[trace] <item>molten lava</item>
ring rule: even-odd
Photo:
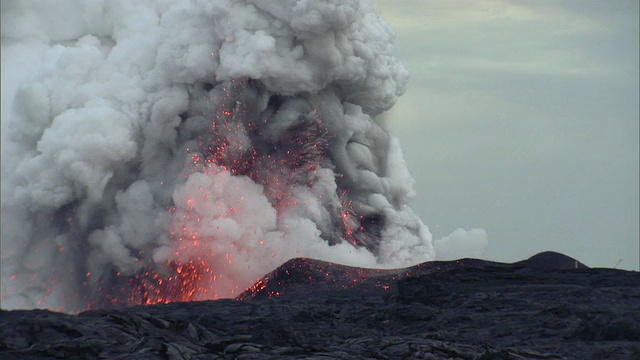
[[[166,264],[172,273],[168,276],[161,276],[157,273],[148,271],[130,278],[128,282],[130,291],[129,297],[129,301],[134,304],[148,305],[175,302],[202,300],[210,297],[216,300],[217,296],[213,292],[213,285],[216,279],[215,273],[209,266],[206,261],[202,260],[190,260],[186,263],[181,263],[173,261]]]

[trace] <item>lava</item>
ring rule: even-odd
[[[216,275],[204,259],[198,260],[190,260],[186,263],[182,263],[171,261],[166,264],[171,275],[165,276],[161,276],[157,273],[151,271],[147,271],[142,274],[129,278],[128,282],[129,286],[129,302],[133,304],[148,305],[175,302],[191,301],[209,299],[217,299],[214,288],[216,279]]]

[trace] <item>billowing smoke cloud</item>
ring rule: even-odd
[[[158,1],[44,1],[2,2],[2,299],[4,308],[48,307],[71,311],[94,307],[236,296],[259,277],[290,258],[303,256],[366,267],[400,267],[436,258],[430,232],[408,206],[415,191],[398,142],[376,122],[376,116],[390,108],[406,87],[408,72],[393,56],[393,35],[371,1],[244,0]],[[463,254],[466,234],[458,232],[438,243],[445,254]],[[473,230],[471,251],[487,241],[483,230]]]

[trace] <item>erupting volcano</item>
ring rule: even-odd
[[[354,266],[390,268],[407,266],[437,258],[428,229],[408,206],[415,190],[397,140],[383,129],[378,116],[392,106],[405,89],[409,74],[393,55],[393,36],[372,1],[229,1],[95,1],[3,4],[3,95],[2,118],[2,308],[52,308],[70,312],[94,308],[236,297],[266,273],[293,257],[310,257]],[[441,241],[483,247],[486,243],[485,230],[458,231]]]

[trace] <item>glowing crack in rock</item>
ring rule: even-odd
[[[2,48],[3,52],[2,194],[2,308],[52,308],[72,312],[88,308],[236,297],[266,273],[293,257],[309,257],[355,266],[386,268],[406,266],[437,258],[428,229],[408,206],[415,191],[398,142],[375,121],[405,90],[409,74],[393,55],[393,35],[371,1],[106,1],[27,1],[3,4]],[[455,232],[456,243],[486,244],[486,235],[482,229]]]

